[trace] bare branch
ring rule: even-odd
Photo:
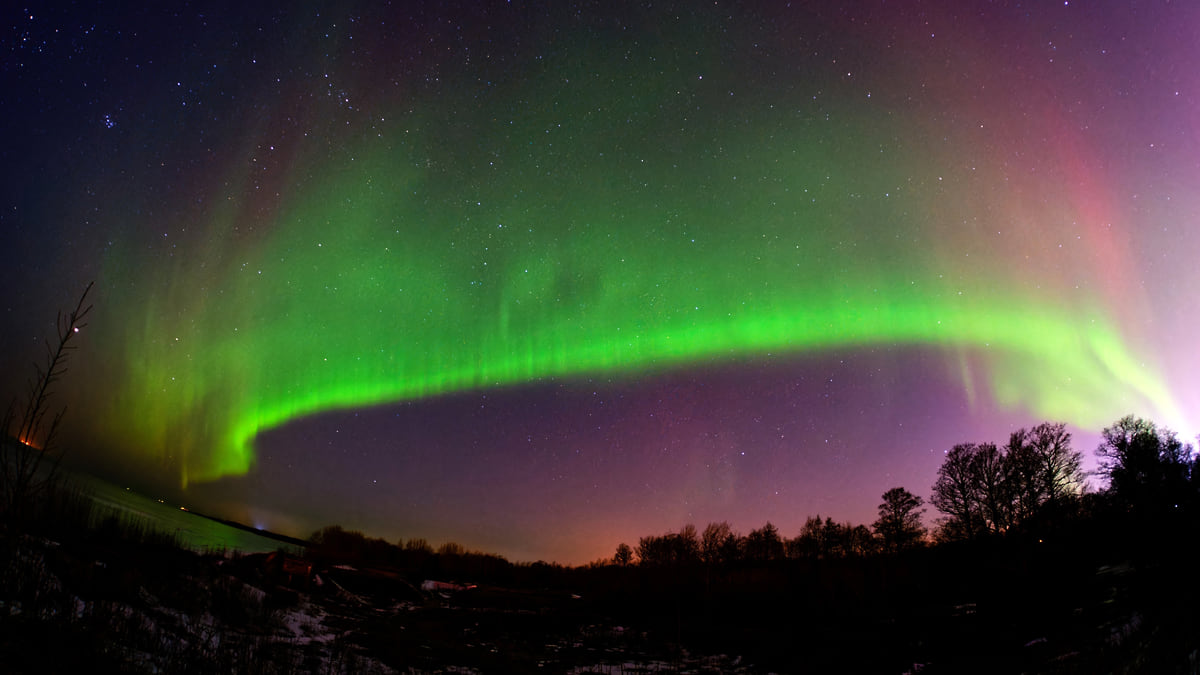
[[[48,427],[44,427],[54,384],[67,373],[69,354],[76,347],[71,341],[86,324],[84,319],[92,309],[92,305],[84,305],[94,282],[86,286],[75,308],[68,314],[58,313],[56,324],[57,345],[45,343],[46,359],[44,367],[34,366],[35,377],[28,382],[26,403],[15,435],[16,445],[12,445],[13,422],[17,419],[15,401],[11,403],[3,419],[3,429],[5,437],[0,445],[0,465],[0,515],[19,518],[31,499],[52,487],[52,483],[57,477],[58,463],[54,462],[47,476],[39,478],[38,473],[43,460],[53,452],[58,431],[65,414],[65,407],[51,417]]]

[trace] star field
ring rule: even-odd
[[[448,539],[518,557],[584,562],[644,533],[726,519],[745,532],[769,519],[788,534],[812,514],[869,522],[880,493],[899,484],[925,494],[945,449],[965,440],[1001,440],[1013,428],[1064,420],[1082,442],[1131,411],[1194,435],[1196,353],[1193,347],[1197,200],[1197,12],[1173,5],[933,3],[916,12],[879,2],[742,6],[498,2],[458,6],[324,4],[313,8],[192,6],[184,10],[44,8],[5,12],[3,198],[4,367],[17,390],[51,307],[67,305],[71,290],[96,278],[96,310],[70,378],[71,432],[96,470],[131,476],[225,514],[303,535],[330,521],[389,537]]]

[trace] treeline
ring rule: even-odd
[[[1095,452],[1099,462],[1098,476],[1104,481],[1104,489],[1089,493],[1081,467],[1082,454],[1071,447],[1071,438],[1063,424],[1046,424],[1013,433],[1004,447],[988,443],[957,445],[948,452],[933,485],[931,503],[942,515],[934,531],[934,541],[945,542],[1021,533],[1036,535],[1082,519],[1101,520],[1110,526],[1150,530],[1171,526],[1173,520],[1195,512],[1200,492],[1200,456],[1173,431],[1158,427],[1153,421],[1127,415],[1102,431],[1102,439]]]
[[[1005,445],[988,442],[957,444],[948,451],[933,483],[929,503],[938,513],[928,528],[923,521],[925,500],[901,486],[882,494],[877,518],[870,526],[811,515],[794,537],[787,537],[771,522],[742,535],[727,522],[711,522],[701,530],[691,523],[674,532],[641,537],[634,546],[621,542],[611,559],[594,562],[591,567],[606,565],[651,567],[761,563],[788,560],[826,560],[868,557],[946,543],[1019,535],[1037,536],[1086,519],[1151,528],[1200,508],[1200,457],[1173,432],[1144,419],[1127,416],[1102,431],[1102,444],[1096,450],[1105,489],[1090,492],[1081,452],[1071,446],[1071,436],[1062,423],[1046,423],[1013,432]],[[390,568],[463,579],[505,579],[518,569],[525,578],[529,572],[551,574],[565,568],[541,562],[515,565],[500,555],[471,551],[452,541],[435,547],[422,538],[391,542],[332,525],[312,534],[309,556],[319,562]]]
[[[1144,419],[1128,415],[1102,431],[1102,444],[1095,450],[1106,487],[1100,492],[1089,492],[1081,452],[1074,449],[1064,423],[1047,423],[1014,431],[1003,446],[990,442],[958,444],[949,450],[936,476],[929,503],[940,514],[928,530],[922,521],[924,500],[901,486],[885,492],[878,508],[879,518],[870,526],[810,516],[795,537],[787,538],[770,522],[744,536],[734,531],[727,522],[710,523],[701,531],[689,523],[676,532],[641,537],[635,547],[622,542],[617,548],[611,563],[620,566],[730,565],[735,563],[850,558],[897,552],[933,544],[1024,534],[1036,536],[1085,518],[1125,521],[1144,527],[1175,514],[1192,513],[1200,500],[1200,457],[1173,432]]]
[[[1063,424],[1044,423],[1029,430],[1021,429],[1011,434],[1008,443],[1002,447],[990,442],[957,444],[947,453],[932,489],[931,503],[943,515],[934,531],[935,541],[951,541],[975,538],[987,534],[1001,534],[1030,525],[1039,520],[1060,518],[1077,504],[1086,484],[1081,467],[1083,455],[1070,446],[1070,435]]]
[[[426,539],[416,538],[393,543],[380,538],[369,537],[358,531],[347,530],[335,525],[323,528],[309,536],[310,547],[306,556],[319,564],[330,565],[340,564],[360,567],[394,569],[431,576],[473,580],[502,578],[515,567],[501,555],[468,550],[460,544],[453,542],[444,543],[435,548]]]
[[[838,523],[831,518],[809,517],[796,538],[785,538],[771,522],[743,536],[733,530],[727,522],[709,523],[700,534],[690,523],[677,532],[641,537],[635,549],[625,544],[618,545],[613,561],[616,565],[673,565],[697,563],[714,564],[731,564],[741,562],[766,562],[790,559],[827,559],[866,556],[885,551],[897,551],[920,545],[927,533],[920,520],[922,499],[899,486],[884,493],[879,509],[879,517],[870,528],[848,522]]]

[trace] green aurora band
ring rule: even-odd
[[[256,435],[305,415],[475,389],[597,374],[631,376],[698,363],[839,348],[903,345],[940,347],[965,364],[965,387],[981,368],[996,404],[1094,429],[1136,406],[1179,420],[1178,410],[1160,377],[1133,351],[1098,287],[1065,280],[1088,261],[1073,261],[1057,272],[988,252],[1020,250],[1028,233],[1016,228],[994,242],[995,227],[965,228],[970,198],[988,179],[952,179],[921,137],[872,127],[845,114],[836,129],[818,115],[802,121],[763,106],[734,125],[711,117],[682,128],[678,114],[641,115],[637,97],[598,94],[568,110],[551,96],[514,121],[479,113],[452,122],[416,113],[344,142],[297,141],[281,170],[279,199],[265,207],[253,198],[251,169],[236,169],[212,184],[219,204],[190,229],[201,234],[173,257],[149,260],[131,241],[117,246],[108,263],[108,304],[122,315],[98,337],[116,357],[106,424],[131,447],[178,463],[184,483],[246,473],[253,465]],[[250,166],[249,151],[233,165]]]

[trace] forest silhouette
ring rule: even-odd
[[[1145,419],[1127,415],[1104,429],[1097,454],[1102,489],[1091,489],[1065,423],[1045,423],[1013,432],[1006,443],[962,443],[950,448],[932,483],[929,503],[902,486],[882,494],[877,519],[869,526],[812,515],[792,538],[769,522],[742,536],[725,521],[640,537],[636,543],[618,543],[612,558],[573,568],[542,562],[518,564],[448,543],[436,549],[421,539],[394,544],[332,526],[313,534],[312,558],[404,571],[414,578],[433,575],[502,587],[550,589],[587,598],[571,610],[635,625],[682,651],[699,648],[754,656],[758,664],[783,672],[867,671],[874,672],[1040,672],[1188,672],[1200,648],[1195,589],[1186,570],[1196,561],[1187,544],[1197,536],[1197,510],[1200,506],[1200,457],[1173,432]],[[926,506],[935,512],[926,526]]]
[[[168,672],[183,664],[222,669],[276,649],[266,662],[238,672],[305,672],[314,649],[328,662],[352,658],[430,672],[454,663],[485,672],[608,672],[586,664],[656,663],[672,673],[706,665],[710,672],[1188,672],[1200,649],[1197,593],[1190,577],[1200,495],[1200,466],[1191,447],[1150,421],[1129,416],[1106,428],[1097,452],[1104,489],[1088,491],[1079,453],[1061,423],[1016,430],[1006,444],[964,443],[951,448],[933,480],[930,503],[901,486],[881,495],[877,519],[869,526],[813,516],[790,538],[769,522],[742,536],[725,521],[643,536],[634,544],[618,543],[612,558],[573,567],[544,562],[515,562],[449,542],[436,546],[422,539],[391,542],[332,525],[313,533],[300,553],[204,557],[181,549],[181,543],[108,518],[98,525],[86,498],[63,486],[37,491],[38,505],[9,510],[4,525],[4,603],[20,612],[3,618],[5,661],[39,673],[64,630],[83,646],[84,661],[50,662],[69,669],[96,657],[116,671],[133,672],[127,646],[146,643],[145,626],[124,618],[132,611],[164,611],[146,599],[172,604],[170,612],[200,613],[221,628],[214,652],[183,649],[194,627],[161,628],[150,650]],[[296,611],[321,606],[318,616],[338,616],[351,603],[355,628],[319,646],[278,637]]]

